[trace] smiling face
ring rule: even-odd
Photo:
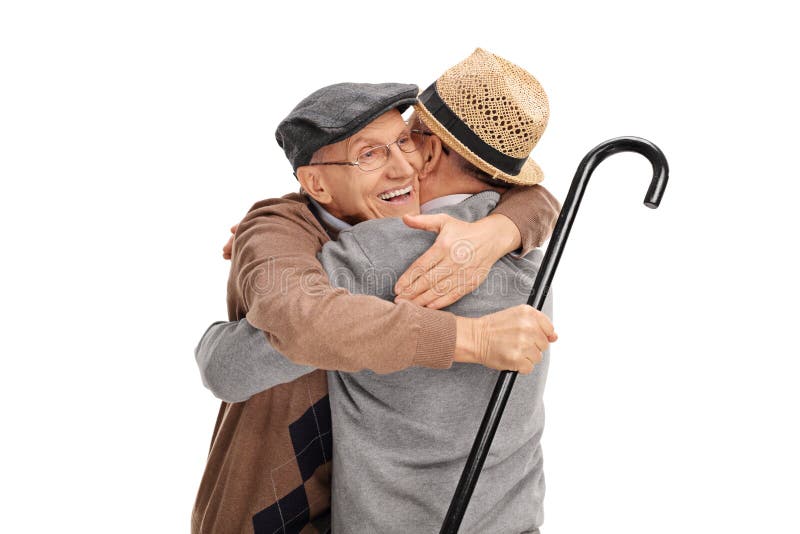
[[[408,128],[398,111],[392,110],[380,116],[350,138],[324,147],[314,157],[310,165],[297,168],[297,175],[305,191],[322,205],[335,217],[352,224],[370,219],[399,216],[419,213],[419,172],[422,167],[421,151],[403,152],[395,143],[389,147],[390,155],[384,166],[368,172],[354,166],[316,165],[312,163],[354,161],[367,149],[395,142]]]

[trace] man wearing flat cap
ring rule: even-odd
[[[341,84],[320,90],[303,100],[278,128],[277,136],[305,193],[256,203],[242,222],[236,236],[229,287],[229,315],[240,322],[213,325],[202,339],[197,355],[205,384],[224,400],[193,516],[193,532],[299,532],[327,512],[330,459],[334,455],[334,519],[336,532],[403,531],[421,521],[442,521],[420,509],[439,510],[441,503],[426,501],[451,484],[450,472],[461,460],[464,418],[473,417],[462,396],[479,396],[496,368],[522,371],[522,403],[510,413],[525,420],[522,431],[511,432],[498,446],[510,454],[504,466],[487,462],[488,484],[475,490],[483,499],[495,489],[490,481],[504,479],[519,454],[537,458],[541,411],[525,409],[525,400],[540,404],[546,365],[537,365],[555,335],[546,316],[524,305],[540,256],[527,253],[550,233],[558,205],[542,187],[520,188],[498,195],[510,182],[500,150],[489,151],[464,135],[448,140],[449,149],[438,139],[441,113],[420,106],[421,128],[409,130],[398,111],[416,101],[416,86]],[[471,249],[486,266],[480,280],[493,273],[522,285],[511,291],[479,290],[462,299],[447,312],[419,306],[405,299],[392,304],[399,275],[434,243],[434,234],[406,227],[397,217],[418,212],[420,201],[439,201],[438,214],[413,224],[468,235]],[[546,101],[524,119],[528,154],[547,122]],[[406,292],[415,300],[430,300],[436,281],[427,274],[416,277],[427,290]],[[418,179],[430,179],[438,198],[427,197]],[[474,525],[497,525],[498,516],[484,514]],[[526,183],[532,176],[516,170],[516,183]],[[524,257],[503,257],[522,244]],[[330,408],[324,373],[313,369],[329,369]],[[528,496],[539,492],[536,476],[532,480]],[[521,524],[537,526],[529,513]],[[464,112],[456,106],[450,124]],[[337,439],[331,436],[331,407]],[[487,61],[505,61],[489,54]]]

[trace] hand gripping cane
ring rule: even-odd
[[[645,139],[633,137],[618,137],[604,142],[592,149],[580,163],[565,201],[527,303],[538,310],[542,309],[565,244],[590,177],[597,166],[610,155],[621,152],[635,152],[644,156],[652,163],[653,177],[644,200],[645,206],[654,209],[658,207],[668,180],[668,165],[665,157],[659,148]],[[517,372],[502,371],[497,382],[441,529],[439,534],[456,534],[460,526],[512,389]]]

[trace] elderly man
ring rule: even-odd
[[[438,371],[417,367],[383,377],[370,371],[329,374],[336,440],[334,446],[334,517],[337,531],[428,531],[440,519],[471,440],[464,437],[476,427],[484,402],[470,402],[493,381],[493,373],[457,355],[452,370]],[[297,173],[321,220],[341,230],[339,241],[325,244],[320,259],[335,281],[357,293],[371,293],[391,300],[394,280],[433,240],[431,234],[406,228],[397,219],[368,222],[348,229],[346,219],[353,222],[383,215],[371,197],[400,197],[399,206],[409,201],[415,190],[412,182],[374,195],[353,194],[338,203],[330,201],[330,182],[312,167],[370,162],[360,157],[352,163],[327,149],[316,153],[312,164]],[[504,158],[498,149],[481,145],[458,129],[450,136],[436,118],[455,124],[453,117],[442,115],[441,96],[430,89],[418,110],[424,123],[438,134],[427,143],[400,135],[395,143],[376,147],[371,141],[383,142],[369,126],[351,142],[360,156],[358,145],[364,138],[379,158],[392,159],[388,146],[415,143],[425,163],[421,176],[430,185],[431,197],[438,197],[439,211],[470,221],[487,215],[498,199],[496,191],[509,182],[529,183],[541,180],[541,171],[528,158]],[[464,528],[520,532],[534,530],[540,523],[543,486],[538,438],[541,431],[541,396],[546,368],[540,364],[523,386],[506,419],[516,426],[496,446],[500,460],[487,462],[485,483],[478,486],[475,499],[484,504],[470,507]],[[245,396],[297,377],[311,369],[286,363],[259,332],[245,323],[218,325],[209,330],[197,353],[206,381],[221,397],[233,394],[223,385],[241,382],[234,396]],[[546,98],[534,78],[512,64],[479,50],[470,58],[441,77],[437,85],[446,94],[467,71],[480,71],[487,81],[506,83],[510,67],[528,98],[507,103],[519,106],[517,119],[508,123],[522,128],[499,142],[513,144],[513,137],[525,138],[528,154],[540,136],[547,119]],[[525,300],[533,280],[538,257],[534,254],[525,259],[504,258],[492,271],[506,284],[499,288],[487,282],[451,309],[469,316],[485,314]],[[547,318],[522,305],[502,319],[525,316],[535,324],[532,343],[522,344],[529,365],[483,361],[495,368],[515,368],[528,373],[555,337]],[[455,222],[440,214],[431,221],[419,221],[415,224],[437,228]],[[441,299],[437,287],[425,287],[418,298],[430,302]],[[278,500],[275,512],[285,516],[296,503]],[[520,93],[486,95],[485,106],[491,101],[517,97]],[[387,113],[372,123],[382,128],[393,122]],[[492,505],[513,487],[517,495],[506,498],[503,506]],[[374,192],[383,186],[347,184]],[[295,509],[296,517],[308,517],[308,510]],[[485,130],[478,129],[479,134],[488,140]],[[383,283],[387,272],[392,284]],[[466,192],[456,199],[448,195]],[[347,362],[335,365],[346,370]],[[255,516],[252,525],[260,531]],[[509,290],[509,279],[517,283]],[[444,137],[450,150],[440,142]]]

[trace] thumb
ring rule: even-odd
[[[447,217],[443,214],[421,215],[407,215],[409,214],[403,216],[403,222],[408,226],[412,228],[439,233]]]

